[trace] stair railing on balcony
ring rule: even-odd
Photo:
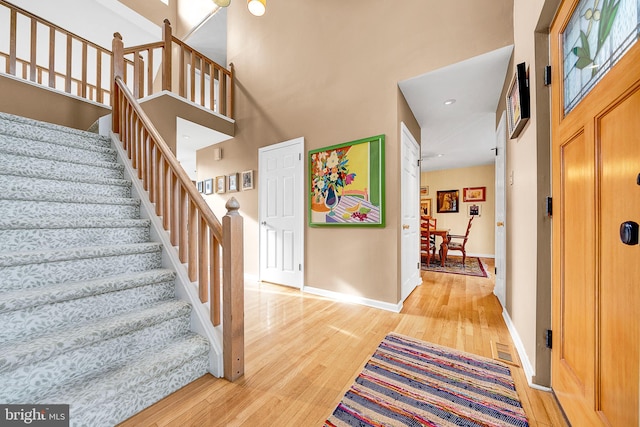
[[[0,51],[0,61],[4,62],[5,73],[103,104],[109,105],[110,84],[109,73],[111,66],[111,52],[106,49],[10,3],[0,0],[0,11],[8,11],[8,34],[2,34],[3,38],[7,36],[9,41],[8,52]]]
[[[4,68],[5,73],[105,105],[111,105],[111,87],[110,72],[112,68],[112,52],[4,0],[0,1],[0,20],[0,37],[8,39],[8,50],[4,52],[0,46],[0,69]],[[233,64],[228,70],[173,36],[170,21],[164,20],[162,41],[125,49],[125,66],[122,73],[122,78],[132,90],[136,99],[157,93],[163,90],[172,92],[179,96],[226,117],[233,118],[234,105],[234,77]]]
[[[113,132],[119,134],[123,145],[152,203],[155,203],[156,214],[162,217],[165,230],[169,231],[172,245],[177,246],[180,260],[188,265],[187,269],[190,281],[198,283],[199,296],[202,303],[210,302],[210,318],[214,326],[219,326],[222,313],[224,376],[232,381],[244,374],[244,321],[243,218],[238,214],[239,205],[233,197],[226,205],[228,210],[221,225],[166,143],[152,124],[123,80],[125,64],[122,37],[116,32],[113,43],[113,59],[114,80],[112,114]],[[222,301],[220,294],[222,287]]]
[[[128,61],[125,70],[125,76],[129,74],[133,76],[131,88],[135,97],[140,98],[154,94],[161,90],[170,91],[203,107],[233,119],[233,100],[234,80],[233,63],[228,70],[172,35],[172,29],[169,20],[165,19],[163,29],[163,41],[125,48],[124,53]],[[172,72],[177,68],[178,76]]]

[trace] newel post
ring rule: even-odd
[[[231,382],[244,375],[244,278],[243,255],[243,220],[238,211],[240,207],[236,199],[232,197],[226,204],[227,214],[222,218],[223,236],[223,347],[224,377]]]
[[[120,113],[118,104],[118,89],[115,82],[116,77],[120,77],[124,79],[125,68],[124,53],[124,48],[122,38],[122,36],[116,31],[112,43],[112,67],[111,90],[112,122],[112,129],[114,133],[119,133],[120,117]]]
[[[167,18],[166,20],[165,18],[163,28],[163,40],[164,44],[163,48],[162,71],[162,90],[172,91],[172,30],[170,22]]]

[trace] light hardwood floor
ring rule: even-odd
[[[398,314],[372,308],[337,302],[302,293],[294,289],[268,284],[247,284],[245,292],[245,376],[233,383],[207,375],[122,423],[121,427],[164,426],[321,426],[385,335],[392,331],[491,358],[491,340],[514,346],[502,317],[500,303],[493,294],[493,277],[486,278],[427,272],[423,272],[423,283],[406,300],[402,312]],[[518,391],[531,426],[545,426],[562,427],[567,425],[552,394],[528,387],[523,370],[515,367],[512,371]],[[493,260],[485,259],[488,271],[493,272]]]

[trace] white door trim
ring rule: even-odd
[[[405,300],[415,288],[422,283],[422,278],[420,272],[420,223],[419,210],[420,186],[420,170],[418,170],[418,175],[417,184],[409,197],[415,197],[416,215],[417,220],[408,226],[417,228],[417,239],[414,243],[417,251],[417,270],[408,277],[403,277],[409,273],[404,271],[403,259],[407,255],[402,253],[403,249],[404,238],[402,229],[402,225],[405,215],[404,209],[406,205],[405,192],[401,190],[401,199],[400,203],[401,211],[400,220],[401,224],[400,233],[400,251],[401,301]],[[404,162],[405,139],[409,141],[417,150],[419,160],[420,156],[420,148],[418,143],[404,122],[401,122],[401,162]],[[400,165],[401,174],[404,174],[404,170],[405,164]],[[406,281],[412,289],[403,289]],[[401,176],[401,185],[403,184]]]
[[[496,189],[495,206],[496,219],[495,230],[495,281],[494,292],[501,304],[503,308],[506,307],[506,148],[507,144],[506,123],[506,114],[503,110],[496,132],[496,150],[498,150],[496,157],[496,166],[495,185]],[[501,187],[502,191],[498,191]]]
[[[299,176],[297,177],[296,190],[299,194],[301,206],[301,214],[296,222],[296,233],[298,237],[299,248],[301,248],[300,257],[300,268],[299,283],[286,284],[301,289],[304,289],[305,267],[305,256],[306,252],[304,244],[304,226],[305,208],[304,185],[304,163],[302,163]],[[259,147],[258,154],[258,229],[260,230],[261,224],[264,220],[262,216],[262,211],[261,207],[264,202],[261,189],[264,184],[262,180],[264,176],[262,173],[264,166],[260,161],[262,153],[272,150],[297,146],[301,157],[301,161],[304,162],[304,137],[299,137],[290,140],[260,148]],[[262,251],[262,232],[259,231],[258,236],[259,265],[258,276],[258,280],[262,280],[262,266],[264,262]]]

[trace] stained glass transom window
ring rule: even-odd
[[[563,34],[564,76],[564,110],[566,116],[581,100],[638,39],[640,32],[640,0],[581,0],[573,14]]]

